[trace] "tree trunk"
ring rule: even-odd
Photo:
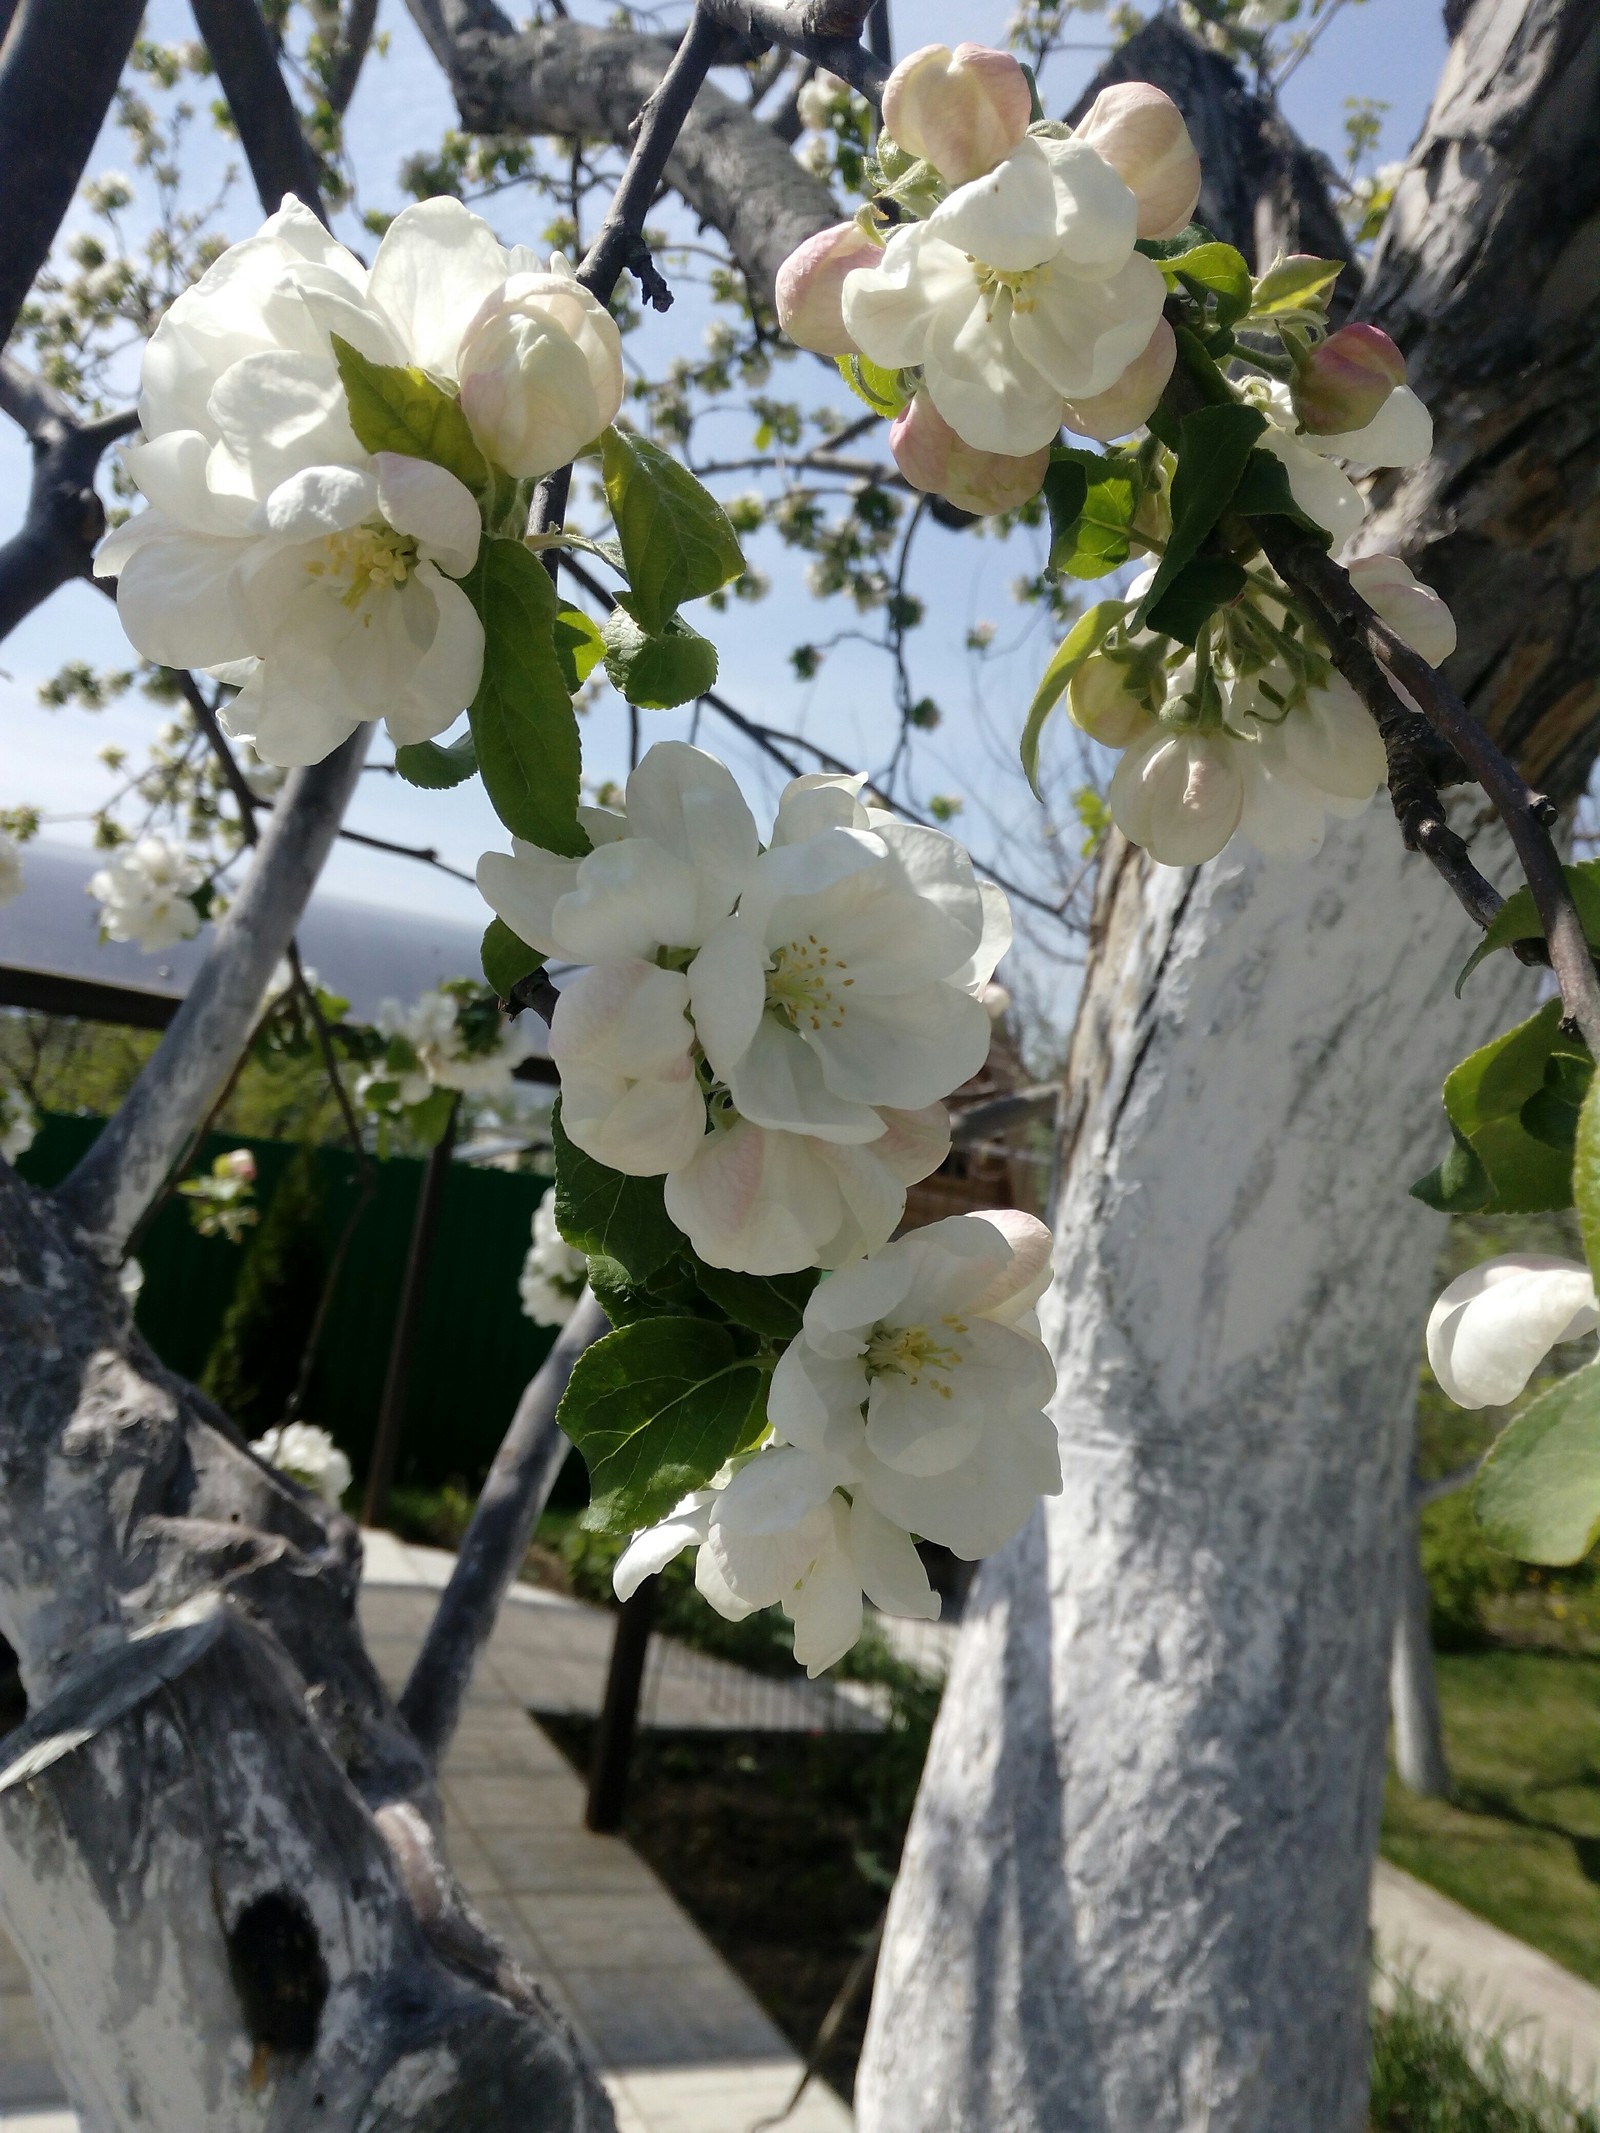
[[[1057,1283],[1044,1317],[1058,1359],[1065,1490],[982,1575],[944,1702],[893,1902],[857,2094],[864,2133],[1357,2133],[1365,2120],[1367,1884],[1377,1831],[1387,1667],[1410,1447],[1393,1417],[1408,1414],[1437,1228],[1403,1188],[1441,1152],[1441,1073],[1532,994],[1524,977],[1489,965],[1457,1007],[1450,983],[1468,944],[1460,916],[1378,808],[1299,869],[1228,855],[1194,876],[1161,870],[1119,847],[1109,856],[1066,1083]],[[1600,712],[1600,499],[1597,495],[1600,22],[1589,0],[1481,0],[1467,15],[1369,285],[1371,305],[1404,346],[1439,427],[1439,457],[1412,477],[1390,477],[1364,546],[1399,548],[1456,608],[1463,639],[1451,676],[1559,798],[1571,799],[1592,761]]]

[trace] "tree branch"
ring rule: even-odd
[[[4,237],[0,241],[0,347],[8,340],[30,289],[46,261],[108,110],[143,13],[142,0],[21,0],[0,51],[0,197],[5,203]]]
[[[873,0],[699,0],[703,12],[727,29],[751,38],[757,50],[775,44],[826,69],[848,83],[877,107],[890,68],[860,41]]]
[[[438,1767],[450,1742],[478,1654],[492,1630],[504,1597],[524,1560],[537,1523],[571,1445],[556,1425],[556,1410],[580,1355],[610,1329],[603,1310],[586,1288],[541,1367],[525,1391],[485,1482],[452,1572],[400,1700],[399,1710],[434,1769]]]
[[[131,409],[82,423],[66,399],[7,355],[0,355],[0,409],[18,423],[29,439],[33,462],[28,505],[21,529],[0,548],[0,640],[63,584],[88,575],[94,550],[105,528],[105,509],[94,487],[97,468],[108,445],[137,428],[137,412]]]
[[[378,0],[350,0],[349,9],[341,28],[339,48],[327,85],[328,101],[334,112],[342,116],[348,109],[370,47],[377,19]]]
[[[210,54],[242,144],[263,210],[275,213],[285,194],[293,193],[326,224],[317,160],[305,138],[298,113],[282,74],[272,37],[255,0],[191,0],[196,26]]]
[[[62,1206],[88,1251],[115,1265],[139,1217],[186,1144],[190,1129],[248,1042],[267,983],[291,941],[360,773],[372,729],[363,727],[322,762],[293,773],[237,898],[217,927],[211,948],[181,1007],[117,1114],[57,1193]]]

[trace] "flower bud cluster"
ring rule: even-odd
[[[1198,197],[1201,169],[1181,115],[1168,97],[1148,84],[1120,84],[1101,93],[1076,131],[1032,119],[1032,88],[1022,67],[1004,51],[963,44],[923,47],[897,64],[884,90],[882,164],[898,173],[889,189],[909,218],[884,234],[866,216],[809,238],[779,271],[779,321],[798,345],[838,357],[857,355],[899,378],[910,402],[890,436],[896,460],[909,483],[980,513],[1009,509],[1038,491],[1050,444],[1063,425],[1103,440],[1130,433],[1149,417],[1172,371],[1176,343],[1162,316],[1166,283],[1135,240],[1171,236],[1188,225]]]
[[[392,998],[381,1001],[375,1021],[378,1032],[388,1041],[381,1066],[357,1080],[356,1099],[371,1111],[392,1114],[425,1103],[438,1088],[489,1098],[509,1095],[515,1069],[537,1046],[533,1031],[506,1020],[492,994],[471,981],[459,980],[422,994],[409,1007]]]
[[[553,1326],[566,1324],[587,1281],[587,1256],[566,1243],[557,1227],[553,1191],[545,1194],[532,1218],[530,1245],[519,1278],[519,1292],[523,1313],[536,1323]]]
[[[1359,815],[1386,779],[1386,755],[1375,721],[1349,683],[1331,665],[1309,632],[1296,631],[1289,594],[1253,589],[1193,656],[1181,658],[1148,632],[1114,636],[1076,670],[1069,687],[1070,716],[1092,738],[1123,752],[1106,793],[1111,816],[1125,835],[1165,865],[1193,865],[1217,856],[1237,833],[1267,856],[1309,858],[1322,846],[1328,819]],[[1377,613],[1423,657],[1438,665],[1454,648],[1456,630],[1445,604],[1395,557],[1379,555],[1350,565],[1351,580]],[[1149,578],[1129,588],[1136,600]]]
[[[114,859],[90,878],[85,890],[100,903],[99,929],[102,940],[135,943],[146,954],[162,951],[197,934],[202,919],[193,899],[204,879],[204,868],[195,858],[161,836],[153,833],[118,851]]]
[[[119,616],[137,650],[164,665],[204,670],[240,691],[221,713],[229,731],[275,766],[317,762],[366,721],[384,717],[396,743],[418,743],[446,729],[476,694],[484,655],[483,626],[458,582],[476,563],[482,531],[482,500],[447,468],[406,454],[366,450],[356,438],[332,340],[337,336],[371,364],[419,370],[459,399],[476,444],[493,467],[527,480],[567,463],[614,419],[624,391],[617,326],[563,260],[502,247],[486,223],[450,198],[407,207],[387,230],[369,271],[291,196],[254,237],[230,248],[169,310],[144,350],[139,411],[143,439],[125,450],[124,465],[150,507],[114,531],[98,551],[97,574],[117,579]]]

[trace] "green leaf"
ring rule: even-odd
[[[591,1256],[601,1255],[617,1261],[630,1281],[645,1283],[683,1248],[685,1240],[665,1212],[663,1178],[627,1176],[601,1165],[570,1141],[561,1123],[559,1098],[552,1109],[551,1128],[556,1157],[555,1215],[558,1228],[567,1243]]]
[[[1108,574],[1129,559],[1132,527],[1142,495],[1137,459],[1125,454],[1098,455],[1056,449],[1043,486],[1052,526],[1051,566],[1065,574],[1091,580]]]
[[[425,1147],[433,1148],[442,1139],[456,1105],[457,1091],[437,1086],[422,1102],[407,1109],[406,1119],[412,1133]]]
[[[1230,506],[1231,511],[1245,517],[1278,516],[1288,518],[1303,530],[1310,532],[1325,546],[1330,544],[1332,537],[1328,530],[1307,516],[1295,502],[1284,463],[1271,452],[1258,447],[1250,453]]]
[[[1458,976],[1455,987],[1458,998],[1471,972],[1491,953],[1520,941],[1544,939],[1544,930],[1530,889],[1525,885],[1514,891],[1495,915]],[[1594,947],[1600,947],[1600,860],[1590,860],[1562,868],[1587,941]]]
[[[577,819],[581,753],[577,723],[555,642],[556,596],[548,572],[518,541],[493,538],[484,542],[478,562],[463,584],[485,627],[483,675],[469,714],[478,763],[495,813],[514,834],[565,856],[584,856],[590,844]]]
[[[905,388],[900,371],[879,366],[864,356],[855,353],[835,358],[839,372],[852,392],[876,413],[891,421],[908,405],[911,395]]]
[[[1555,1052],[1546,1064],[1544,1084],[1521,1106],[1518,1116],[1524,1131],[1537,1140],[1570,1156],[1574,1155],[1580,1116],[1594,1075],[1593,1063],[1588,1058]]]
[[[475,776],[478,767],[471,731],[447,746],[431,741],[397,746],[394,760],[396,773],[406,782],[427,789],[450,789]]]
[[[1192,561],[1232,500],[1256,441],[1265,426],[1265,418],[1258,410],[1236,403],[1203,407],[1184,417],[1179,433],[1178,464],[1172,483],[1172,530],[1158,571],[1133,620],[1139,627],[1186,564]]]
[[[1161,270],[1170,288],[1184,288],[1202,300],[1212,302],[1216,323],[1227,328],[1251,310],[1253,288],[1247,261],[1236,249],[1218,240],[1193,246],[1177,257],[1161,261]]]
[[[1256,282],[1251,312],[1253,317],[1271,317],[1279,313],[1322,310],[1343,269],[1343,262],[1297,255],[1280,259]]]
[[[574,606],[562,605],[557,610],[554,627],[555,648],[569,693],[574,696],[603,656],[604,644],[600,629],[588,615]]]
[[[1554,999],[1532,1017],[1483,1046],[1454,1068],[1444,1083],[1444,1105],[1455,1133],[1468,1144],[1488,1179],[1491,1196],[1478,1204],[1485,1213],[1527,1213],[1559,1210],[1572,1204],[1572,1157],[1569,1150],[1529,1131],[1522,1114],[1529,1101],[1547,1089],[1558,1095],[1571,1086],[1568,1060],[1587,1060],[1581,1046],[1560,1034],[1561,1002]],[[1449,1210],[1457,1212],[1464,1203],[1456,1201]]]
[[[582,1523],[591,1530],[628,1532],[663,1517],[688,1492],[702,1486],[765,1425],[766,1370],[739,1351],[729,1330],[703,1319],[648,1317],[629,1323],[601,1339],[580,1358],[558,1410],[558,1423],[583,1455],[590,1471],[591,1501]]]
[[[1479,1213],[1493,1201],[1493,1184],[1469,1141],[1452,1127],[1452,1147],[1439,1165],[1419,1179],[1409,1189],[1410,1195],[1441,1214]]]
[[[1187,253],[1216,242],[1210,230],[1198,221],[1193,221],[1176,236],[1168,239],[1138,239],[1134,249],[1159,263],[1175,259]]]
[[[814,1270],[781,1276],[757,1276],[710,1266],[696,1259],[694,1263],[695,1280],[703,1294],[741,1325],[766,1338],[788,1340],[800,1333],[805,1305],[821,1276]]]
[[[660,447],[642,437],[610,427],[602,439],[603,481],[627,566],[635,618],[649,634],[660,634],[682,602],[712,593],[744,571],[744,558],[732,527],[718,503],[689,472]]]
[[[1587,1256],[1592,1267],[1600,1257],[1600,1093],[1600,1083],[1591,1078],[1590,1088],[1582,1106],[1575,1140],[1573,1178],[1573,1193]]]
[[[492,919],[484,934],[481,947],[481,962],[486,981],[500,1000],[508,999],[516,983],[541,968],[545,960],[544,955],[524,942],[497,916]]]
[[[1247,585],[1245,570],[1229,556],[1199,556],[1183,567],[1151,608],[1147,619],[1151,628],[1194,647],[1204,626],[1215,611],[1237,599]]]
[[[1114,626],[1128,613],[1128,602],[1112,599],[1098,603],[1079,618],[1051,660],[1032,700],[1020,746],[1021,763],[1036,796],[1042,798],[1038,783],[1038,750],[1046,719],[1067,688],[1075,671],[1095,652]]]
[[[1600,1363],[1594,1363],[1564,1378],[1533,1400],[1505,1429],[1488,1454],[1475,1487],[1475,1511],[1489,1541],[1495,1547],[1522,1560],[1557,1566],[1580,1562],[1600,1535]]]
[[[386,451],[425,459],[446,469],[476,493],[487,485],[491,467],[474,440],[459,402],[418,368],[375,364],[335,333],[331,339],[356,438],[370,452]]]
[[[715,684],[718,669],[716,646],[673,615],[660,635],[644,632],[622,600],[601,625],[607,677],[630,704],[649,709],[671,708],[696,700]]]
[[[673,1257],[645,1283],[631,1282],[620,1263],[607,1255],[591,1255],[588,1264],[589,1285],[614,1328],[648,1317],[693,1315],[700,1300],[694,1280],[681,1258]]]

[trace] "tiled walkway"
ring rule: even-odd
[[[597,1710],[614,1616],[518,1586],[477,1672],[442,1778],[448,1847],[462,1881],[488,1922],[547,1986],[588,2041],[615,2103],[620,2133],[742,2133],[783,2109],[801,2071],[792,2048],[663,1886],[622,1839],[592,1835],[582,1827],[583,1786],[526,1709]],[[372,1534],[361,1606],[372,1655],[392,1688],[402,1682],[451,1559]],[[0,1938],[0,2133],[73,2133],[16,1957]],[[658,1664],[657,1721],[666,1724],[751,1724],[736,1711],[749,1678],[734,1668],[680,1674]],[[851,2114],[832,2092],[814,2082],[785,2124],[785,2133],[849,2133]],[[815,1726],[828,1721],[800,1682],[787,1722]],[[838,1715],[872,1726],[877,1715],[847,1702]]]

